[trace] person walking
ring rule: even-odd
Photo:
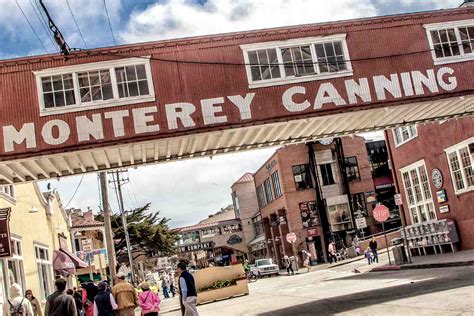
[[[152,291],[151,292],[149,283],[145,282],[141,284],[142,293],[139,296],[139,302],[141,309],[141,316],[158,316],[159,310],[159,305],[161,301],[158,295]]]
[[[27,290],[25,293],[25,298],[27,298],[30,302],[32,306],[33,310],[33,315],[36,316],[43,316],[41,304],[38,300],[33,294],[32,290]]]
[[[165,272],[162,276],[162,284],[163,294],[165,298],[170,298],[169,291],[169,281],[168,277],[166,273]]]
[[[377,242],[373,236],[370,242],[369,241],[369,246],[372,252],[373,257],[372,262],[376,262],[375,261],[378,263],[379,262],[378,258],[377,247]]]
[[[72,293],[76,306],[76,308],[78,312],[78,316],[84,316],[85,314],[85,313],[82,300],[82,289],[77,289],[73,291],[73,295]]]
[[[372,252],[370,248],[371,247],[368,247],[365,252],[364,255],[367,260],[368,260],[368,261],[369,266],[372,262]]]
[[[10,296],[3,305],[3,315],[27,316],[33,316],[34,311],[32,305],[28,299],[23,296],[23,292],[21,286],[15,283],[10,287]]]
[[[196,308],[197,292],[194,279],[191,273],[187,272],[186,262],[182,261],[177,264],[177,272],[179,276],[179,290],[181,301],[184,307],[184,316],[200,316]]]
[[[336,252],[335,245],[334,241],[331,241],[328,247],[328,251],[330,264],[331,264],[334,262],[332,261],[337,262],[337,258],[335,252]]]
[[[114,311],[118,309],[118,307],[112,294],[108,289],[108,284],[104,281],[98,284],[98,294],[95,296],[93,310],[94,308],[94,316],[114,316],[115,312]]]
[[[124,273],[120,272],[116,275],[117,281],[116,279],[117,284],[112,288],[112,293],[115,300],[118,306],[118,316],[135,316],[135,309],[139,304],[137,293],[134,287],[126,281],[125,282],[126,276]]]
[[[48,297],[46,304],[45,311],[45,316],[62,316],[66,315],[71,316],[77,316],[77,310],[74,299],[72,296],[66,294],[65,289],[66,289],[67,281],[62,278],[58,278],[55,282],[56,291]]]
[[[170,273],[168,277],[169,277],[169,286],[170,292],[173,298],[176,294],[176,287],[175,282],[174,273]]]
[[[294,275],[294,270],[293,270],[291,262],[288,256],[286,255],[285,255],[282,260],[283,267],[287,270],[288,277],[290,274],[290,270],[293,275]]]
[[[83,306],[85,310],[86,316],[93,316],[94,312],[94,308],[93,305],[95,297],[96,296],[98,292],[98,288],[97,287],[92,280],[89,280],[83,287],[83,301],[82,299]]]
[[[310,263],[311,255],[307,250],[303,249],[302,252],[303,262],[303,266],[307,268],[307,272],[310,272],[311,268]]]

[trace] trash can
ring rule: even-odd
[[[392,252],[394,259],[396,265],[400,265],[406,263],[408,263],[407,254],[406,256],[405,248],[403,244],[397,244],[392,250]]]

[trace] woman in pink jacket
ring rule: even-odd
[[[159,309],[159,305],[161,301],[158,295],[152,291],[151,291],[148,283],[145,282],[141,284],[141,288],[143,292],[139,295],[139,301],[141,309],[141,315],[146,316],[158,316]]]

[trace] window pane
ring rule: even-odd
[[[52,86],[51,77],[46,77],[42,78],[42,86],[43,92],[47,92],[52,91]]]
[[[54,90],[57,91],[62,90],[63,88],[62,76],[61,75],[57,75],[52,77],[53,85]]]
[[[143,65],[137,65],[136,68],[137,74],[137,78],[140,79],[147,79],[146,74],[145,66]]]
[[[118,86],[119,97],[121,98],[126,97],[128,97],[128,91],[126,83],[119,83]]]
[[[45,93],[44,96],[44,102],[45,108],[53,108],[54,106],[54,100],[53,93]]]
[[[261,80],[260,68],[257,66],[251,66],[251,72],[252,80],[255,81]]]
[[[55,105],[57,107],[61,107],[65,105],[64,94],[62,91],[60,92],[56,92],[54,93]]]
[[[91,86],[95,86],[100,85],[100,81],[99,72],[97,71],[92,71],[94,72],[89,72],[89,76],[90,84]]]
[[[146,80],[142,80],[138,82],[139,88],[139,94],[142,95],[147,95],[149,94],[148,83]]]
[[[65,92],[66,100],[66,105],[74,105],[75,103],[75,97],[74,92],[73,90],[69,90]]]
[[[102,90],[103,100],[113,99],[113,94],[112,85],[108,84],[102,86]]]
[[[126,69],[126,77],[127,81],[132,81],[137,79],[136,75],[135,66],[127,66]]]
[[[92,98],[94,101],[98,100],[102,100],[101,87],[99,86],[93,86],[91,90],[92,94]]]
[[[128,83],[129,95],[130,97],[137,96],[139,95],[138,86],[137,82],[133,81],[135,82],[130,82]]]
[[[81,88],[80,91],[81,98],[81,102],[90,102],[91,100],[91,92],[89,88]]]
[[[120,68],[115,68],[117,82],[124,82],[126,81],[125,68],[123,67],[118,67]]]

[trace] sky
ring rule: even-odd
[[[131,43],[264,28],[339,20],[458,7],[462,0],[253,0],[43,0],[51,16],[64,36],[70,47],[79,49],[103,47]],[[171,218],[170,226],[175,227],[193,224],[231,203],[230,185],[246,172],[254,172],[275,152],[274,148],[235,154],[181,161],[129,170],[130,183],[123,187],[126,209],[134,208],[150,202],[152,211],[160,211],[162,215]],[[58,52],[44,23],[37,0],[0,0],[0,59],[4,59]],[[48,181],[61,193],[64,206],[97,210],[100,204],[96,174],[84,175]],[[111,188],[110,192],[112,208],[117,211],[115,193]]]

